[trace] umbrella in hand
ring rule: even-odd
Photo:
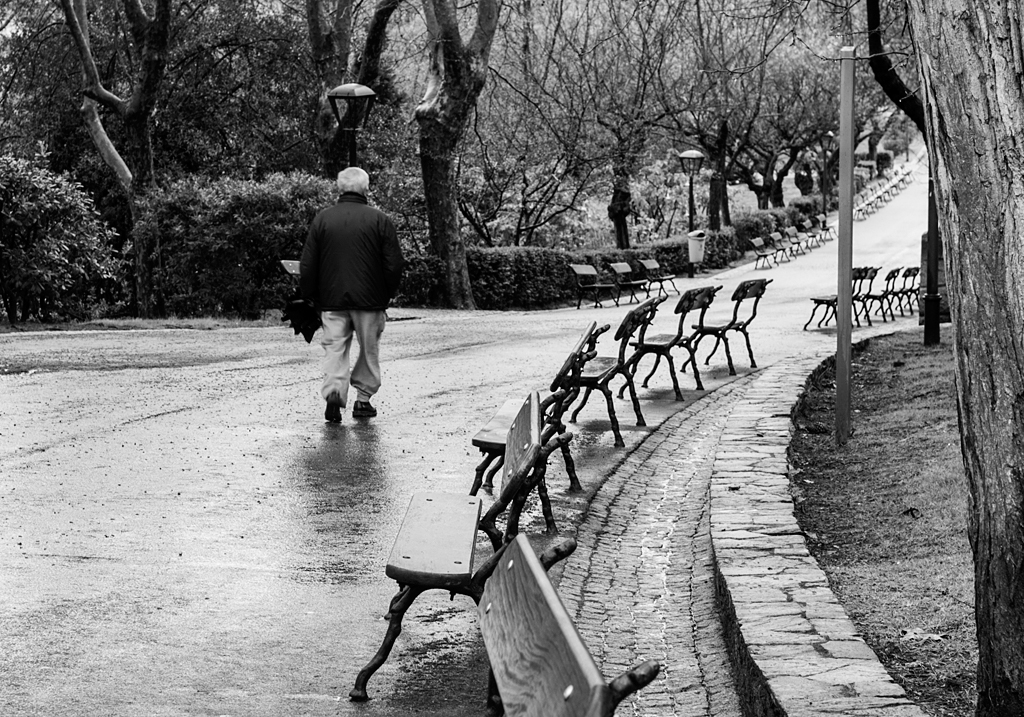
[[[311,302],[296,295],[286,301],[282,316],[282,322],[290,322],[290,326],[296,335],[301,334],[307,343],[311,343],[314,333],[321,327],[322,323],[319,315]]]

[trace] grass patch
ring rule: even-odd
[[[836,447],[834,435],[835,405],[834,366],[815,375],[794,415],[797,428],[789,453],[794,469],[791,480],[798,521],[807,535],[810,550],[827,575],[837,597],[892,676],[928,714],[945,717],[974,715],[977,650],[973,605],[973,564],[967,536],[967,486],[961,458],[950,345],[925,347],[920,330],[875,339],[855,352],[851,375],[852,436],[846,447]]]

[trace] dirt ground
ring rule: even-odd
[[[948,338],[940,346],[924,347],[921,330],[876,339],[855,349],[852,370],[852,437],[845,447],[837,448],[833,431],[835,404],[834,366],[812,376],[807,394],[796,414],[797,431],[791,446],[792,486],[799,520],[811,549],[853,621],[893,677],[928,714],[945,717],[974,715],[977,652],[973,608],[973,566],[966,531],[967,489],[960,452],[951,349]]]

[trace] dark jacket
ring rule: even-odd
[[[302,298],[312,301],[318,310],[384,310],[397,293],[404,268],[404,261],[393,222],[382,212],[370,206],[361,194],[345,192],[336,204],[318,213],[311,224],[300,262],[300,291]]]

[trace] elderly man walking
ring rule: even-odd
[[[387,307],[398,291],[404,265],[404,261],[394,225],[387,215],[366,203],[370,177],[361,168],[349,167],[338,174],[337,181],[340,196],[336,204],[318,213],[310,226],[300,262],[300,293],[321,312],[324,378],[321,392],[326,402],[325,420],[338,423],[347,402],[350,382],[357,392],[352,414],[355,418],[368,418],[378,415],[370,401],[380,387],[379,340],[385,326]],[[357,337],[360,349],[359,356],[351,370],[349,356],[353,335]]]

